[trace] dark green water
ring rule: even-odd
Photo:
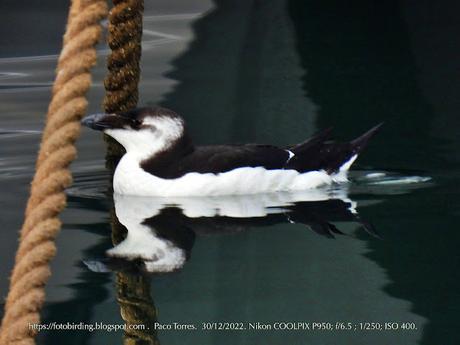
[[[366,233],[357,222],[345,221],[327,204],[310,214],[335,223],[346,235],[324,236],[301,224],[257,219],[203,234],[209,227],[195,224],[181,227],[198,233],[189,249],[190,259],[175,273],[142,275],[134,266],[115,262],[107,272],[100,272],[106,262],[105,251],[112,248],[110,213],[109,175],[104,168],[104,145],[98,133],[83,131],[79,144],[79,158],[72,166],[76,182],[68,191],[69,205],[62,216],[64,226],[57,240],[58,254],[52,264],[53,275],[47,287],[47,302],[43,311],[43,322],[124,324],[123,317],[136,314],[137,323],[193,323],[200,329],[203,322],[299,322],[380,322],[415,323],[417,330],[375,331],[366,330],[336,331],[163,331],[139,333],[147,339],[141,344],[285,344],[458,344],[460,289],[458,244],[460,152],[458,103],[459,82],[458,5],[425,1],[356,1],[351,5],[306,1],[191,1],[160,1],[146,4],[140,104],[160,104],[180,112],[186,119],[196,143],[263,142],[285,145],[303,140],[319,129],[334,125],[337,138],[350,139],[383,120],[386,126],[353,168],[352,182],[338,191],[342,198],[356,203],[359,216],[374,225],[381,238]],[[27,3],[6,1],[2,7],[0,66],[0,164],[1,271],[0,292],[5,297],[22,218],[48,100],[66,12],[66,4]],[[127,344],[123,331],[42,331],[37,338],[37,344]],[[95,71],[89,112],[99,112],[104,92],[102,82],[105,72],[105,47],[101,45],[101,58]],[[239,205],[255,207],[253,199]],[[171,230],[178,229],[171,220]]]

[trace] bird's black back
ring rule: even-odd
[[[194,146],[186,135],[174,142],[169,148],[142,162],[141,167],[146,171],[158,177],[172,179],[180,177],[188,173],[195,172],[203,174],[208,173],[214,174],[227,172],[241,167],[262,167],[268,170],[280,169],[295,170],[302,173],[315,170],[324,170],[330,173],[337,171],[341,166],[365,147],[368,141],[379,129],[380,124],[353,141],[341,143],[330,141],[331,129],[319,133],[305,142],[285,148],[280,148],[270,145],[251,144],[237,145]]]

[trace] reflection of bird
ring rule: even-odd
[[[91,128],[103,131],[119,142],[127,151],[117,166],[114,177],[114,191],[119,194],[162,196],[216,195],[249,194],[278,191],[303,190],[346,180],[346,173],[358,155],[381,125],[377,126],[351,142],[339,143],[329,141],[331,130],[325,130],[305,142],[285,148],[257,144],[202,146],[194,146],[188,136],[183,119],[173,111],[163,108],[155,108],[141,108],[118,114],[99,114],[87,116],[81,123]]]
[[[354,208],[354,203],[345,196],[318,189],[307,193],[282,193],[236,196],[212,197],[152,198],[115,195],[115,207],[117,219],[128,229],[126,238],[107,252],[109,260],[104,263],[99,262],[90,264],[93,269],[102,270],[107,266],[120,268],[119,264],[131,268],[141,268],[150,272],[167,272],[176,270],[182,267],[189,257],[197,235],[213,235],[240,232],[255,227],[264,227],[284,223],[294,223],[307,225],[313,231],[328,238],[332,238],[343,233],[332,222],[358,222],[369,232],[374,233],[372,227],[366,222],[360,219]]]

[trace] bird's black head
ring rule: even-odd
[[[82,124],[87,127],[96,130],[104,131],[108,129],[127,129],[138,130],[147,127],[155,122],[155,119],[162,118],[167,118],[178,121],[183,122],[183,121],[179,115],[170,109],[159,107],[145,107],[141,108],[137,108],[124,112],[106,114],[108,113],[100,113],[87,116],[82,119]]]
[[[171,142],[183,135],[184,131],[184,121],[178,114],[171,110],[159,107],[145,107],[130,110],[126,112],[109,114],[95,114],[87,116],[81,120],[83,125],[93,129],[102,131],[117,140],[128,152],[133,151],[147,151],[151,153],[152,149],[158,150],[165,147]]]

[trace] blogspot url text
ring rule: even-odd
[[[54,322],[38,324],[29,324],[29,330],[34,332],[51,331],[86,331],[90,332],[99,331],[114,332],[131,330],[148,331],[150,330],[159,331],[228,331],[232,332],[239,331],[271,331],[294,332],[314,332],[349,331],[354,332],[358,331],[367,332],[398,331],[416,331],[419,327],[413,322],[345,322],[272,322],[268,323],[256,322],[211,322],[189,323],[180,323],[176,322],[168,323],[162,323],[156,322],[150,325],[142,324],[114,324],[99,322],[90,323],[78,322],[66,322],[62,323]]]

